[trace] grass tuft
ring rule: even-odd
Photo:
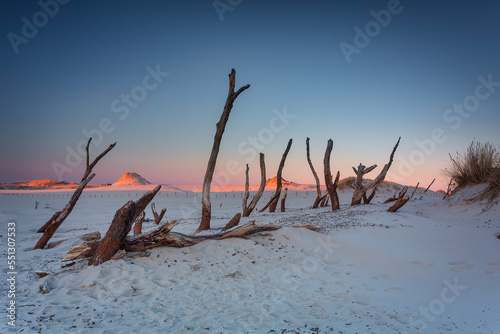
[[[450,163],[448,167],[444,169],[445,174],[449,177],[452,182],[455,191],[466,186],[484,183],[488,183],[488,187],[482,197],[487,197],[494,198],[500,196],[500,154],[496,147],[488,142],[484,144],[473,141],[468,147],[465,153],[461,154],[457,152],[455,156],[450,155]]]

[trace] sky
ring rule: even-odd
[[[258,152],[265,153],[267,177],[274,177],[289,138],[294,140],[282,174],[285,179],[307,184],[315,182],[306,160],[305,140],[310,137],[312,160],[323,184],[323,158],[328,139],[334,142],[331,163],[333,173],[339,170],[342,178],[354,175],[352,166],[378,164],[378,168],[365,177],[375,177],[387,161],[393,147],[401,135],[401,141],[387,179],[405,184],[426,186],[436,177],[435,189],[445,189],[448,181],[443,172],[448,163],[448,153],[463,152],[472,140],[500,144],[500,3],[496,1],[255,1],[243,0],[197,1],[95,1],[59,0],[23,1],[1,1],[0,20],[1,33],[0,92],[1,117],[0,152],[0,183],[36,179],[51,179],[78,182],[85,169],[85,147],[88,137],[92,136],[91,160],[115,141],[117,146],[97,164],[93,183],[113,183],[126,172],[136,172],[153,183],[180,184],[202,184],[217,124],[227,98],[229,72],[236,69],[236,89],[247,84],[252,85],[236,99],[223,136],[214,178],[216,184],[245,184],[244,166],[249,163],[251,184],[258,184],[260,178]]]

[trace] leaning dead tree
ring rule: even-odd
[[[358,167],[359,168],[352,167],[356,176],[354,184],[354,191],[351,203],[351,206],[361,204],[361,200],[365,197],[365,203],[369,203],[374,196],[376,189],[384,180],[386,176],[388,171],[392,164],[395,152],[400,142],[401,137],[400,136],[391,153],[389,161],[384,167],[378,176],[373,180],[367,184],[363,184],[363,179],[364,175],[374,170],[378,165],[374,165],[367,168],[361,162]],[[369,201],[366,197],[367,190],[373,189],[372,193],[369,197]]]
[[[328,193],[331,200],[332,211],[340,209],[339,201],[336,189],[339,181],[340,176],[340,172],[338,171],[334,182],[332,182],[332,177],[330,169],[330,160],[331,152],[333,148],[333,143],[332,139],[329,139],[327,145],[324,158],[324,168],[325,182]]]
[[[311,170],[316,182],[316,186],[317,196],[312,207],[313,209],[318,208],[318,207],[323,200],[324,200],[328,193],[327,192],[323,195],[321,195],[321,193],[320,182],[317,174],[313,166],[312,162],[310,158],[310,148],[309,143],[310,139],[308,136],[306,139],[306,152],[307,160]]]
[[[454,179],[452,178],[451,178],[447,188],[447,190],[443,198],[442,198],[443,200],[450,195],[451,192],[453,188],[453,183]]]
[[[246,168],[246,173],[245,194],[242,205],[243,207],[243,217],[248,217],[255,208],[258,202],[262,196],[264,192],[266,183],[266,175],[264,155],[263,153],[260,153],[260,162],[261,178],[261,182],[259,188],[257,192],[252,199],[249,205],[247,205],[248,200],[249,196],[249,167],[247,163]]]
[[[262,212],[265,211],[269,206],[269,212],[275,212],[277,204],[279,200],[281,192],[282,186],[282,171],[284,167],[286,159],[291,147],[292,143],[292,139],[290,139],[288,143],[285,151],[280,162],[277,174],[277,187],[275,193],[271,198],[267,204],[258,212]]]
[[[436,179],[434,178],[433,180],[425,190],[422,194],[420,198],[418,199],[422,200],[424,195],[425,195],[425,194],[429,189],[435,181]]]
[[[124,242],[134,223],[161,188],[159,184],[155,189],[144,194],[139,200],[135,201],[130,200],[121,208],[117,211],[109,228],[106,234],[99,243],[88,265],[98,265],[111,259],[116,252],[120,250]]]
[[[151,203],[151,207],[154,218],[154,220],[155,224],[159,224],[161,221],[166,211],[166,208],[163,208],[159,216],[156,210],[155,203]]]
[[[110,151],[117,143],[112,144],[104,151],[91,163],[89,163],[89,148],[92,138],[92,137],[87,141],[86,152],[86,169],[79,186],[75,191],[67,205],[62,210],[55,213],[36,233],[43,233],[43,234],[35,246],[34,249],[43,249],[59,227],[69,215],[71,213],[83,190],[95,175],[92,170],[100,159]]]
[[[210,192],[210,188],[213,176],[215,170],[216,162],[220,147],[220,143],[234,102],[238,95],[251,86],[248,84],[242,87],[235,92],[235,71],[233,68],[229,76],[229,87],[228,96],[220,119],[216,126],[216,133],[214,137],[214,142],[211,154],[208,163],[203,183],[202,200],[202,217],[201,222],[198,228],[197,233],[205,230],[210,229],[211,211]]]
[[[399,195],[396,201],[387,211],[390,212],[395,212],[407,203],[414,195],[417,189],[418,189],[419,183],[417,183],[414,190],[411,195],[411,196],[405,194],[408,190],[408,186],[404,186]]]

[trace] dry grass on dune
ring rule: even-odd
[[[482,143],[473,141],[468,147],[465,153],[461,154],[457,152],[455,156],[450,155],[450,165],[444,171],[449,178],[454,186],[454,191],[462,188],[466,186],[483,183],[487,183],[488,187],[482,197],[494,198],[500,196],[500,153],[495,146],[488,142]]]

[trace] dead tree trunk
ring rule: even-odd
[[[241,217],[241,213],[237,213],[226,225],[221,231],[225,231],[234,227],[238,225],[240,221]]]
[[[47,225],[43,230],[43,234],[33,249],[43,249],[58,228],[70,214],[79,198],[83,190],[90,181],[95,175],[93,172],[87,179],[82,182],[73,194],[68,204],[60,211],[55,213],[46,225]]]
[[[418,199],[422,200],[424,195],[425,195],[425,194],[429,189],[435,181],[436,179],[434,178],[433,180],[425,190],[422,194],[420,198]]]
[[[138,237],[125,239],[120,248],[130,252],[138,252],[153,248],[166,246],[171,247],[189,247],[206,240],[221,240],[229,238],[242,237],[262,232],[279,230],[282,226],[270,225],[256,226],[254,221],[248,223],[231,230],[213,235],[201,236],[191,236],[170,231],[179,223],[174,220],[162,225],[154,231]],[[98,250],[102,241],[94,241],[79,245],[72,246],[66,256],[62,261],[70,261],[83,258],[95,258]],[[314,230],[319,228],[312,225],[299,226]],[[93,263],[89,262],[89,265]]]
[[[362,197],[366,196],[366,192],[371,189],[379,186],[384,180],[388,171],[392,164],[395,152],[399,144],[401,138],[400,136],[391,153],[389,161],[384,167],[380,173],[376,178],[366,185],[363,184],[363,176],[368,173],[375,169],[378,166],[376,165],[366,168],[361,162],[357,169],[354,166],[353,169],[356,175],[356,179],[354,183],[354,191],[351,203],[351,206],[361,204]],[[370,195],[371,199],[374,197]]]
[[[407,189],[408,191],[408,186],[405,186],[400,193],[396,202],[386,211],[391,212],[395,212],[403,206],[413,197],[415,193],[418,188],[419,183],[417,183],[417,185],[414,190],[411,196],[406,195]]]
[[[220,143],[234,102],[238,95],[251,86],[249,84],[245,85],[235,92],[235,71],[233,68],[229,76],[229,88],[228,95],[224,109],[220,119],[216,126],[216,133],[214,137],[214,142],[211,154],[209,159],[203,184],[202,201],[202,220],[196,233],[209,229],[210,229],[211,211],[210,192],[210,188],[216,164],[216,162],[220,147]]]
[[[94,254],[89,263],[89,265],[98,265],[111,259],[113,256],[122,246],[126,237],[130,231],[132,225],[137,218],[144,210],[160,189],[161,187],[159,184],[155,189],[144,194],[137,202],[131,201],[127,202],[124,206],[117,211],[109,228],[106,234],[100,242]]]
[[[333,141],[329,138],[327,145],[324,158],[324,171],[326,187],[331,200],[332,210],[333,211],[340,209],[339,201],[336,189],[337,187],[340,176],[340,172],[337,172],[335,182],[332,182],[332,177],[330,169],[330,160],[331,152],[333,148]]]
[[[285,212],[285,203],[287,195],[287,188],[285,188],[284,191],[281,201],[281,212]]]
[[[88,141],[86,148],[86,170],[81,180],[82,183],[87,177],[88,177],[99,160],[103,158],[116,144],[116,142],[112,144],[98,156],[97,156],[93,162],[89,164],[89,146],[91,142],[92,138],[91,136]]]
[[[86,160],[87,161],[86,166],[86,170],[84,174],[84,176],[81,181],[81,183],[85,181],[88,177],[89,176],[92,169],[100,159],[116,145],[116,142],[112,144],[100,155],[89,165],[89,146],[91,142],[92,138],[91,136],[88,141],[86,148],[87,155]],[[46,228],[47,228],[51,225],[53,221],[57,219],[60,212],[56,212],[50,220],[45,223],[42,227],[41,226],[37,232],[38,233],[44,233]],[[74,191],[76,192],[78,189]],[[61,212],[65,210],[63,208],[63,210]]]
[[[279,200],[281,192],[282,184],[282,171],[284,167],[285,161],[290,150],[292,143],[292,139],[290,139],[288,143],[285,151],[283,155],[278,169],[277,176],[277,187],[275,193],[271,198],[269,202],[265,205],[263,209],[259,211],[262,212],[267,209],[268,206],[269,208],[269,212],[275,212],[277,204]]]
[[[143,211],[135,221],[135,223],[133,229],[133,233],[134,235],[138,235],[142,234],[142,225],[144,221],[145,217],[145,212]]]
[[[327,189],[326,192],[321,198],[321,200],[320,207],[324,207],[328,205],[329,200],[329,196],[328,191]]]
[[[159,224],[161,221],[166,211],[166,208],[163,208],[160,214],[161,215],[158,215],[156,210],[155,203],[151,203],[151,208],[153,213],[154,219],[155,224]]]
[[[306,139],[306,152],[307,160],[314,177],[316,182],[316,186],[317,196],[312,207],[313,209],[318,208],[319,205],[322,199],[320,184],[320,182],[317,174],[313,166],[312,162],[310,158],[310,148],[309,143],[310,139],[308,136]]]
[[[243,217],[248,217],[254,209],[262,196],[264,192],[266,183],[266,175],[264,155],[263,153],[260,153],[260,159],[261,181],[260,186],[257,192],[248,206],[247,207],[247,203],[249,196],[249,178],[248,174],[249,168],[247,163],[246,174],[245,195],[243,201]]]
[[[67,205],[60,211],[55,213],[36,233],[43,233],[42,237],[38,241],[34,248],[37,249],[43,249],[58,228],[70,214],[79,198],[83,190],[90,181],[96,174],[91,173],[92,169],[102,157],[110,151],[116,144],[116,142],[112,144],[89,165],[89,148],[92,138],[91,136],[87,143],[86,150],[87,154],[86,159],[86,170],[78,188],[76,189]]]

